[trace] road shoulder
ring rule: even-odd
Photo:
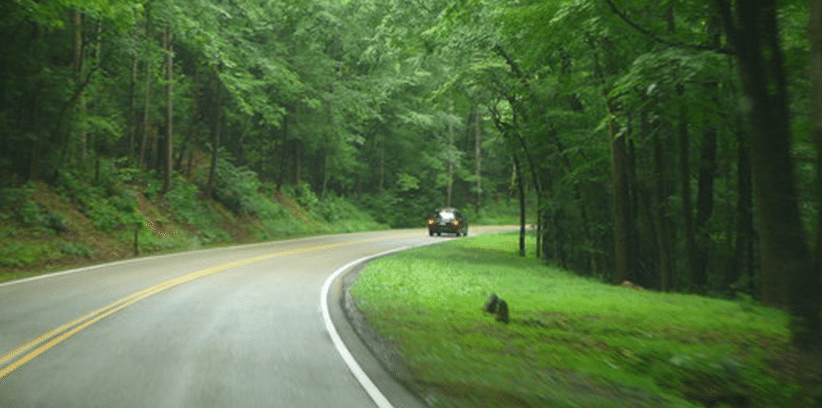
[[[394,407],[427,408],[429,405],[419,393],[423,388],[418,384],[403,360],[397,346],[374,331],[369,325],[366,318],[357,307],[349,291],[350,286],[354,283],[359,272],[367,265],[367,261],[355,266],[336,279],[332,284],[328,301],[330,317],[341,339],[362,369],[391,403]]]

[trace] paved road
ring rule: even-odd
[[[414,229],[318,237],[200,251],[126,261],[0,285],[0,407],[377,407],[342,355],[325,321],[321,305],[321,292],[329,275],[357,259],[404,247],[440,242],[453,238],[428,237],[423,229]],[[387,400],[403,401],[402,388],[382,385]],[[478,227],[471,234],[498,229]]]

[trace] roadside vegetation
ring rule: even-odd
[[[28,182],[17,188],[3,188],[0,192],[0,282],[71,267],[118,260],[135,256],[323,234],[386,229],[387,225],[377,222],[366,212],[345,198],[330,194],[322,201],[305,185],[287,186],[278,191],[273,184],[260,182],[253,172],[237,168],[226,161],[220,163],[214,200],[204,199],[196,178],[191,180],[177,175],[165,195],[160,193],[161,183],[151,173],[129,168],[118,168],[113,162],[105,161],[97,179],[86,180],[67,175],[53,186],[40,182]]]
[[[791,348],[787,314],[781,310],[761,306],[742,293],[736,300],[713,299],[696,295],[657,292],[636,287],[613,286],[547,265],[532,258],[519,258],[515,234],[508,233],[465,238],[400,253],[373,261],[359,275],[350,292],[372,326],[389,341],[398,345],[417,381],[412,387],[436,407],[717,407],[814,407],[812,384],[822,385],[809,371],[802,371]],[[509,303],[510,323],[502,324],[480,310],[491,291]]]
[[[284,185],[279,190],[274,184],[261,181],[253,171],[236,167],[228,161],[221,160],[217,172],[214,199],[204,199],[202,192],[206,168],[195,168],[190,179],[176,174],[167,193],[162,193],[162,182],[151,172],[120,166],[115,161],[103,160],[96,176],[66,173],[53,186],[42,182],[27,182],[20,186],[0,189],[0,282],[72,267],[119,260],[136,256],[315,235],[376,230],[391,228],[387,221],[403,226],[422,226],[422,220],[429,209],[418,213],[385,210],[330,193],[321,199],[306,183]],[[483,212],[486,216],[474,215],[472,224],[516,223],[517,209],[503,199],[489,204]],[[406,219],[398,219],[397,213],[404,214]]]

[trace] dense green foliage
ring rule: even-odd
[[[454,183],[454,203],[463,207],[474,202],[472,159],[466,152],[475,143],[468,112],[442,112],[442,103],[430,100],[431,91],[446,77],[441,62],[414,41],[400,41],[410,33],[424,29],[434,11],[381,2],[329,2],[308,0],[286,5],[269,1],[179,3],[174,1],[88,2],[46,2],[47,6],[14,1],[6,5],[0,29],[9,39],[0,80],[6,92],[0,106],[3,135],[0,168],[4,181],[12,185],[36,178],[58,185],[71,176],[98,180],[100,159],[118,158],[117,167],[154,169],[161,178],[170,159],[173,170],[214,189],[226,172],[221,163],[230,162],[280,186],[307,184],[316,195],[355,196],[396,226],[419,225],[420,215],[445,202],[445,186]],[[484,144],[489,164],[485,166],[487,197],[505,196],[507,155],[492,139]],[[216,151],[213,171],[197,171],[197,161]],[[214,197],[238,211],[240,195]],[[443,171],[450,162],[454,170],[450,178]]]
[[[794,318],[797,345],[819,343],[820,278],[822,268],[822,131],[820,67],[811,64],[822,46],[807,35],[807,27],[822,27],[822,18],[802,2],[665,0],[651,4],[636,0],[324,0],[143,0],[45,1],[11,0],[0,4],[0,29],[4,43],[0,74],[0,179],[6,188],[41,179],[74,198],[79,209],[102,229],[119,230],[140,220],[132,218],[134,198],[118,181],[149,173],[133,183],[147,198],[185,207],[185,198],[200,194],[221,203],[237,215],[249,214],[275,226],[285,210],[257,197],[285,190],[326,219],[338,218],[351,202],[367,209],[376,220],[394,227],[415,226],[433,206],[463,206],[475,220],[489,204],[498,207],[512,196],[531,201],[537,236],[533,252],[558,265],[613,281],[631,280],[650,288],[727,295],[743,291],[768,304],[787,307]]]

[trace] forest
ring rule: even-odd
[[[522,206],[520,250],[577,273],[617,283],[627,280],[651,289],[731,297],[747,296],[791,312],[794,345],[804,349],[820,343],[820,295],[822,271],[822,5],[818,2],[762,0],[661,1],[615,0],[11,0],[0,3],[0,29],[4,44],[0,59],[0,201],[9,200],[12,190],[37,180],[71,193],[79,181],[94,184],[115,176],[123,183],[147,173],[159,201],[183,178],[196,183],[199,193],[239,212],[248,207],[226,174],[239,173],[276,188],[308,189],[320,199],[342,197],[369,211],[379,221],[394,227],[420,226],[425,213],[437,205],[460,206],[478,216],[490,202]],[[536,231],[536,246],[525,248],[526,223]]]

